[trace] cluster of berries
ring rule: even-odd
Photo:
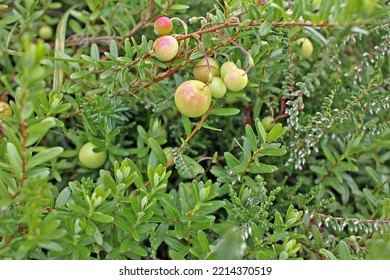
[[[196,64],[193,71],[194,79],[183,82],[177,89],[175,93],[175,103],[180,113],[186,116],[194,118],[202,116],[206,113],[210,106],[212,98],[218,99],[224,96],[228,90],[233,91],[239,91],[245,88],[248,82],[248,78],[247,73],[243,70],[238,68],[235,63],[229,61],[224,63],[220,68],[218,61],[210,57],[206,57],[199,60]],[[173,28],[172,20],[167,17],[160,17],[154,23],[154,27],[155,33],[159,36],[154,43],[154,52],[160,61],[167,61],[171,60],[177,55],[179,48],[178,42],[173,36],[169,35]]]

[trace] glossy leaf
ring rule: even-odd
[[[236,115],[240,113],[240,110],[236,108],[214,108],[211,114],[219,116],[229,116]]]

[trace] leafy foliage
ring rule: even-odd
[[[0,1],[0,101],[10,104],[12,116],[0,115],[0,259],[337,259],[390,259],[390,200],[389,177],[390,155],[389,32],[389,8],[385,0],[292,1],[270,0],[265,2],[248,0],[208,1],[157,0],[81,1],[66,0]],[[174,104],[174,92],[182,82],[193,78],[192,70],[198,60],[207,55],[221,63],[231,61],[248,72],[249,86],[238,92],[228,91],[225,97],[213,101],[205,116],[194,119],[179,115]],[[163,62],[155,55],[153,25],[155,19],[163,15],[173,20],[173,35],[179,43],[179,54],[171,61]],[[79,161],[79,151],[85,142],[94,143],[97,152],[106,151],[109,157],[100,170],[85,168]],[[300,57],[296,39],[308,37],[314,46],[313,54],[307,58]],[[271,115],[276,122],[267,133],[260,120]],[[52,35],[39,30],[43,25],[54,30]]]

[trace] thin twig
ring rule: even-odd
[[[245,55],[248,59],[248,66],[244,74],[242,75],[248,74],[250,70],[253,66],[254,65],[253,60],[251,56],[248,51],[236,42],[230,38],[226,36],[218,31],[215,31],[216,34],[220,37],[228,41],[232,44],[239,48]]]
[[[210,64],[208,56],[206,52],[203,44],[199,38],[201,37],[197,34],[193,34],[195,35],[193,36],[197,41],[201,49],[207,64],[208,72],[209,73],[207,82],[205,84],[202,89],[208,85],[211,81],[212,77]]]
[[[180,153],[189,142],[194,136],[201,128],[204,123],[207,119],[216,105],[218,101],[214,101],[211,105],[207,112],[203,115],[201,119],[197,125],[187,137],[177,151]],[[171,167],[173,165],[174,161],[173,157],[165,166],[167,168]]]

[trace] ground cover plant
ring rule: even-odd
[[[390,192],[389,185],[390,151],[389,37],[390,29],[388,1],[382,0],[242,0],[213,1],[149,0],[62,0],[0,0],[0,259],[240,259],[248,260],[307,259],[390,259]]]

